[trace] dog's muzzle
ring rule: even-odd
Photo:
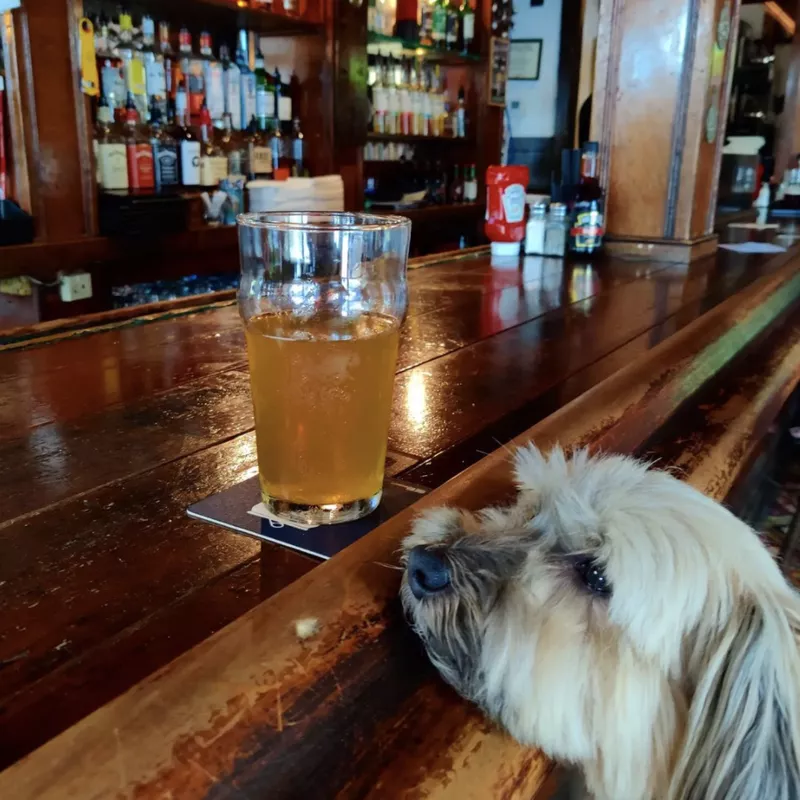
[[[409,554],[407,568],[407,577],[409,586],[415,598],[419,600],[440,593],[450,585],[451,580],[449,568],[443,558],[434,551],[418,545],[412,549]]]

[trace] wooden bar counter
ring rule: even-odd
[[[254,475],[255,453],[243,333],[232,301],[106,321],[100,328],[29,332],[0,351],[0,760],[0,798],[61,798],[545,798],[552,765],[538,753],[514,745],[439,682],[403,621],[396,598],[400,574],[388,567],[417,507],[444,502],[476,507],[509,497],[508,454],[497,445],[530,440],[652,454],[680,467],[693,484],[722,500],[800,375],[800,257],[796,248],[775,256],[745,256],[723,252],[685,267],[626,260],[567,266],[556,260],[530,258],[520,270],[494,270],[481,253],[420,264],[410,272],[410,310],[403,332],[390,437],[390,472],[435,491],[325,564],[185,517],[186,506]],[[318,617],[321,633],[307,642],[297,641],[294,620]]]

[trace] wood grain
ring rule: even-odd
[[[0,793],[17,798],[108,797],[120,793],[138,797],[270,796],[279,798],[308,797],[531,797],[548,776],[550,765],[533,751],[522,749],[497,732],[435,679],[400,615],[396,599],[397,575],[379,564],[390,559],[414,512],[412,508],[311,572],[101,710],[0,775]],[[800,277],[791,263],[720,304],[641,358],[517,438],[516,443],[617,445],[628,451],[641,447],[659,426],[799,301]],[[508,497],[511,487],[507,453],[498,450],[420,502],[419,507],[442,502],[476,507]],[[800,352],[795,335],[781,338],[781,349],[750,360],[760,377],[754,413],[757,417],[796,377]],[[746,417],[713,447],[709,459],[694,467],[690,478],[716,496],[725,491],[743,441],[750,437],[753,417]],[[299,642],[292,625],[299,616],[317,616],[322,630],[315,639]]]

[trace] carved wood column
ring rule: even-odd
[[[718,182],[733,61],[732,52],[739,15],[739,0],[601,0],[592,122],[593,137],[601,142],[604,184],[608,192],[607,225],[609,250],[622,254],[635,254],[671,261],[690,261],[714,251],[718,243],[713,233]]]

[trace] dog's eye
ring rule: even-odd
[[[601,565],[596,561],[592,559],[582,559],[576,563],[576,570],[581,580],[588,589],[593,593],[598,595],[607,596],[611,594],[612,587]]]

